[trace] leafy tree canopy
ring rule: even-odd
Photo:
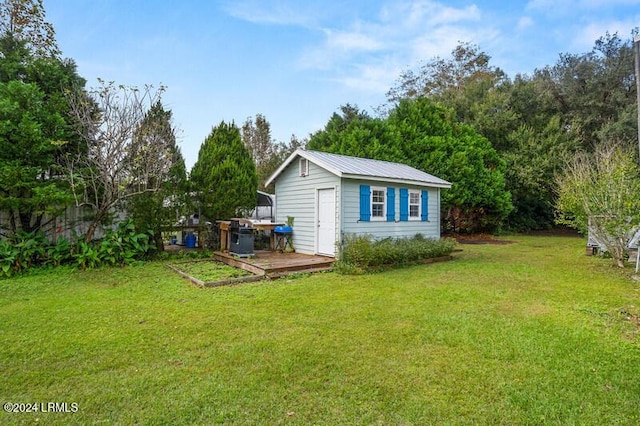
[[[640,172],[633,155],[619,146],[610,143],[599,145],[594,153],[580,152],[568,161],[565,170],[557,176],[556,185],[558,194],[557,205],[559,213],[558,222],[586,232],[588,225],[598,241],[604,245],[620,267],[624,267],[625,250],[629,239],[640,227]]]
[[[23,41],[32,55],[40,57],[55,57],[59,56],[60,52],[55,39],[55,32],[53,27],[50,23],[46,21],[46,15],[42,0],[4,0],[0,2],[0,36],[10,35],[14,40]]]
[[[452,182],[452,190],[443,191],[443,207],[446,217],[446,227],[455,231],[473,231],[496,228],[512,209],[510,194],[505,188],[505,164],[488,141],[468,126],[457,123],[453,111],[434,104],[424,97],[413,100],[402,100],[387,118],[372,118],[349,104],[342,108],[342,115],[334,114],[323,131],[318,132],[311,137],[308,148],[349,155],[404,163]]]
[[[592,151],[598,144],[613,140],[627,145],[636,141],[637,137],[635,120],[636,102],[635,77],[632,40],[623,41],[617,34],[607,34],[598,39],[590,52],[579,54],[561,54],[557,63],[537,71],[534,78],[541,88],[541,98],[545,99],[553,109],[563,117],[565,128],[576,134],[581,145],[587,150]]]

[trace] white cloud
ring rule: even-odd
[[[284,2],[271,2],[267,3],[254,0],[233,0],[226,3],[223,7],[228,14],[234,17],[248,22],[260,24],[283,25],[290,25],[306,27],[315,26],[314,20],[317,14],[307,8],[301,7],[297,3],[293,6]]]
[[[606,7],[627,6],[640,5],[640,0],[579,0],[578,3],[581,7],[582,6],[595,9],[598,8]]]
[[[618,33],[618,36],[623,40],[631,36],[631,29],[638,25],[640,21],[640,14],[634,18],[623,20],[591,21],[591,23],[577,27],[571,42],[572,48],[582,52],[589,50],[593,47],[596,40],[603,36],[608,32],[611,34]]]
[[[341,31],[325,30],[327,39],[326,42],[328,48],[333,49],[338,49],[344,51],[375,51],[383,48],[384,44],[383,40],[378,40],[373,36],[359,32],[349,32]]]
[[[640,0],[531,0],[527,3],[526,10],[541,12],[548,16],[563,16],[568,14],[575,15],[582,12],[607,9],[612,10],[618,7],[640,5]]]
[[[518,31],[522,31],[533,26],[535,24],[534,23],[533,19],[527,16],[523,16],[525,17],[521,17],[518,21],[517,28]]]
[[[301,57],[299,64],[302,68],[309,68],[322,70],[333,75],[326,78],[365,91],[387,92],[402,70],[423,60],[428,60],[436,56],[447,56],[459,42],[470,41],[476,43],[495,37],[495,30],[488,26],[481,24],[482,14],[479,8],[474,5],[458,8],[451,7],[435,1],[390,2],[382,7],[377,16],[369,19],[352,22],[343,28],[324,28],[324,37],[321,43],[308,49]]]

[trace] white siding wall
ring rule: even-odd
[[[342,186],[342,230],[344,234],[371,234],[374,238],[399,237],[413,237],[417,232],[429,238],[440,239],[440,193],[438,188],[428,188],[416,186],[411,186],[389,183],[360,180],[344,179]],[[395,222],[386,222],[386,215],[384,221],[374,221],[364,222],[360,221],[360,184],[388,188],[386,187],[395,187]],[[423,190],[429,190],[428,213],[428,221],[424,222],[419,220],[400,221],[400,199],[399,192],[400,188]]]
[[[317,227],[316,206],[318,189],[331,188],[336,188],[336,241],[339,234],[340,226],[339,208],[340,204],[340,179],[333,174],[309,162],[309,175],[304,177],[299,176],[299,164],[297,158],[280,174],[275,183],[277,204],[276,215],[276,221],[286,223],[287,216],[294,216],[293,237],[294,246],[297,252],[308,254],[316,254],[315,234]]]

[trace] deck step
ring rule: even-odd
[[[249,258],[240,258],[221,252],[215,252],[214,255],[215,260],[234,267],[240,268],[259,276],[266,276],[273,277],[300,272],[312,272],[329,270],[336,259],[320,256],[306,255],[297,253],[285,254],[280,254],[272,252],[256,252],[256,256]]]

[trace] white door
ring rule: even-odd
[[[335,228],[336,222],[335,218],[336,214],[335,203],[335,189],[322,189],[318,190],[318,206],[317,243],[317,252],[320,254],[335,256]]]

